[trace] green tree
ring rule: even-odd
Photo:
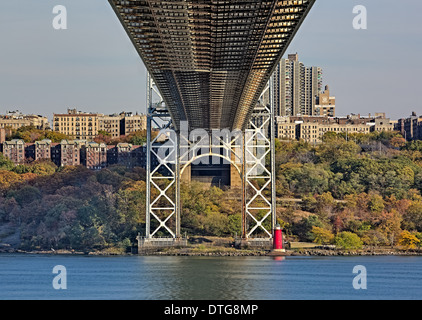
[[[303,195],[301,200],[302,200],[301,206],[303,210],[311,212],[315,212],[317,207],[317,201],[313,195],[311,194],[307,194]]]
[[[12,161],[11,161],[1,153],[0,154],[0,170],[12,170],[14,167],[14,165]]]
[[[46,131],[42,134],[44,135],[40,137],[39,140],[48,139],[52,141],[52,143],[59,143],[63,140],[69,140],[70,138],[70,137],[62,133],[54,131]]]
[[[422,201],[412,201],[407,210],[404,216],[404,220],[405,226],[409,229],[416,229],[418,232],[422,232]]]
[[[310,215],[310,216],[306,218],[302,218],[302,220],[298,222],[293,223],[292,226],[292,232],[299,237],[301,241],[309,241],[309,242],[313,241],[312,229],[313,227],[317,227],[324,228],[323,223],[322,223],[317,215]]]
[[[289,166],[285,166],[283,173],[289,185],[290,189],[294,193],[299,196],[305,194],[321,194],[325,192],[329,191],[329,182],[332,177],[332,173],[320,165],[315,165],[311,163],[306,163],[302,166],[294,165]]]
[[[127,137],[128,142],[134,145],[144,145],[147,141],[147,131],[145,130],[139,130],[141,131],[137,131],[131,134]]]
[[[340,248],[347,250],[352,249],[358,249],[362,248],[363,244],[362,240],[360,238],[357,234],[351,232],[345,231],[341,232],[335,236],[334,241],[335,245]]]
[[[328,214],[334,211],[335,203],[335,201],[330,191],[321,194],[316,197],[316,209],[320,216],[326,218],[327,218]]]
[[[422,140],[413,140],[409,142],[401,149],[403,149],[413,151],[417,151],[422,152]]]
[[[232,214],[228,216],[228,231],[231,235],[236,236],[234,235],[241,236],[241,229],[242,219],[240,214]]]
[[[38,188],[28,185],[24,185],[23,187],[9,192],[8,197],[12,197],[22,206],[29,204],[34,201],[41,198],[41,194]]]
[[[367,206],[368,204],[368,209],[372,212],[378,212],[378,213],[383,211],[385,207],[383,198],[380,195],[376,194],[371,194]]]
[[[321,162],[332,163],[342,159],[346,159],[355,158],[361,150],[360,146],[358,146],[355,142],[351,141],[346,141],[342,139],[330,139],[324,143],[319,146],[316,153],[319,158]]]
[[[31,164],[31,172],[32,172],[38,175],[50,176],[56,172],[57,168],[57,167],[53,162],[43,160],[45,161],[37,161]]]

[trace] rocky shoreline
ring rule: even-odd
[[[197,252],[158,252],[142,253],[139,255],[150,256],[205,256],[224,257],[259,256],[422,256],[422,252],[411,251],[391,250],[358,251],[324,250],[291,250],[281,253],[274,253],[270,251],[249,251],[247,252],[240,250],[236,252]]]
[[[264,256],[422,256],[422,251],[410,250],[390,249],[346,250],[334,250],[312,249],[286,250],[286,252],[279,253],[275,253],[269,250],[208,250],[210,251],[205,250],[198,252],[184,248],[185,249],[178,249],[158,251],[153,251],[134,253],[124,253],[105,251],[92,251],[82,252],[71,250],[49,250],[27,251],[16,249],[0,250],[0,254],[35,254],[58,255],[76,255],[99,256],[157,256],[176,256],[199,257],[221,257]]]
[[[408,251],[397,249],[386,250],[385,248],[380,250],[350,250],[346,251],[342,250],[301,250],[297,252],[292,253],[291,255],[312,256],[422,256],[422,252],[414,251]]]

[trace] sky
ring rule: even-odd
[[[76,108],[83,111],[110,114],[125,111],[146,113],[146,70],[107,0],[14,0],[0,2],[0,114],[17,109],[24,113],[44,115],[51,118],[54,113],[64,113],[69,108]],[[320,66],[324,71],[324,85],[329,85],[331,94],[336,96],[337,115],[358,114],[365,115],[369,113],[384,112],[393,119],[408,117],[413,110],[422,116],[422,106],[419,94],[422,87],[422,40],[422,0],[317,0],[313,8],[285,54],[298,52],[300,60],[308,66]],[[353,29],[353,9],[358,4],[367,8],[367,30],[357,30]],[[52,13],[55,5],[64,5],[67,10],[67,30],[55,30],[52,23],[57,14]]]

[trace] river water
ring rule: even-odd
[[[320,257],[286,257],[279,259],[268,257],[180,257],[134,256],[105,257],[100,256],[0,254],[0,300],[54,299],[79,300],[101,299],[114,300],[120,299],[131,300],[289,300],[337,300],[410,299],[422,299],[422,257],[396,256]],[[354,289],[354,277],[363,277],[364,273],[353,273],[354,266],[363,266],[366,273],[366,289]],[[56,290],[53,285],[54,281],[62,285],[66,285],[66,289]],[[53,274],[53,268],[58,265],[65,267]]]

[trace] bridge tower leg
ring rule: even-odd
[[[182,244],[180,232],[180,167],[178,163],[179,155],[179,136],[173,129],[173,125],[171,117],[165,105],[161,95],[149,73],[148,72],[147,85],[147,136],[146,169],[146,231],[145,238],[138,239],[141,248],[179,245]],[[162,141],[165,141],[166,153],[162,152]]]
[[[271,79],[263,94],[267,93],[267,101],[258,105],[254,111],[248,127],[244,133],[244,161],[242,183],[242,242],[250,246],[270,246],[276,224],[276,202],[275,169],[275,110],[271,92]]]

